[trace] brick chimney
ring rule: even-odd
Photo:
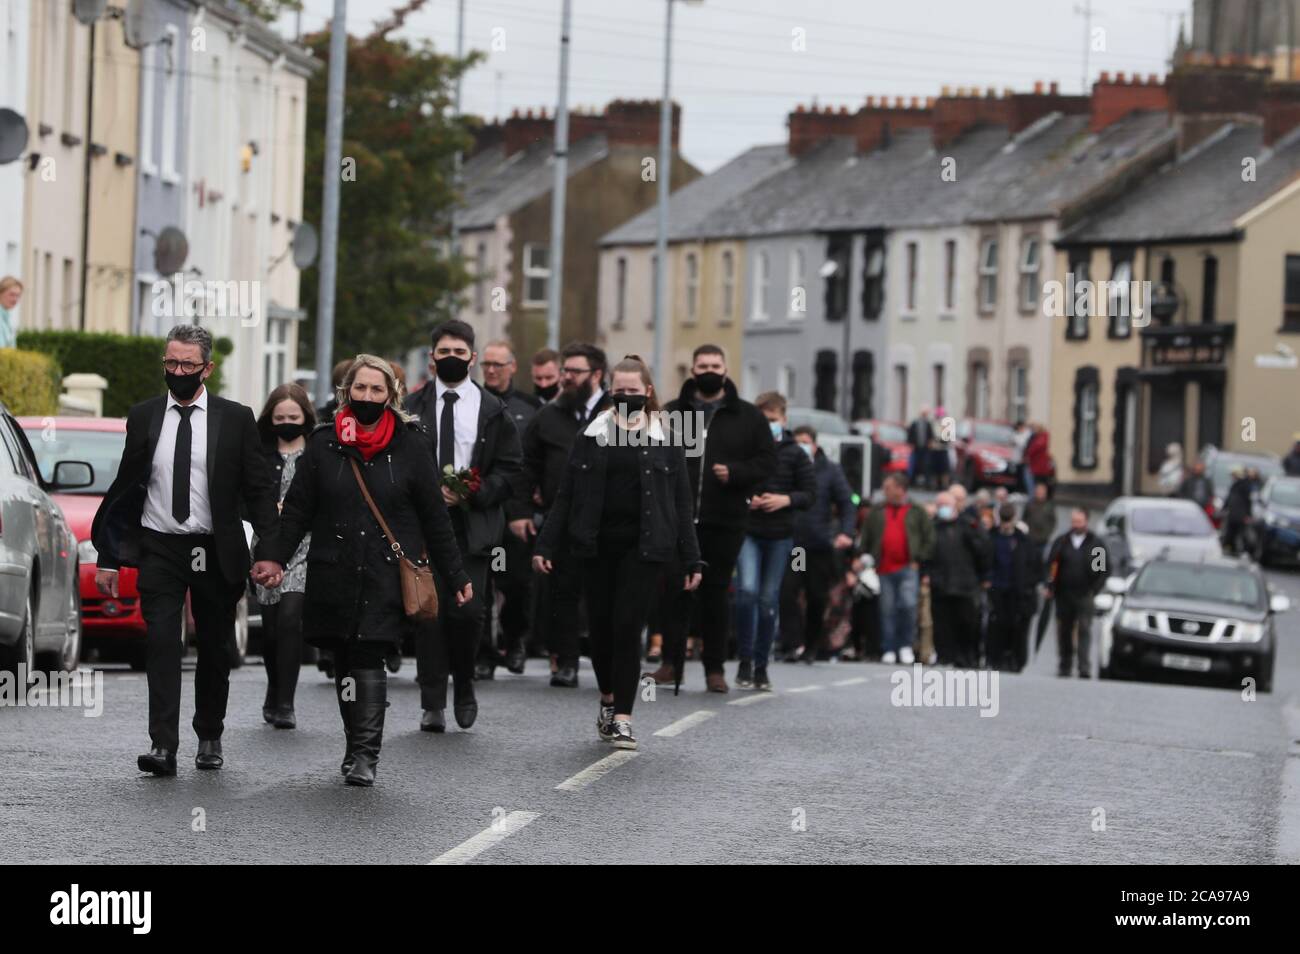
[[[1090,97],[1082,95],[1064,95],[1060,93],[1058,83],[1052,81],[1046,91],[1043,82],[1036,81],[1032,93],[1012,93],[1009,98],[1008,113],[1009,132],[1014,136],[1050,113],[1058,112],[1069,115],[1087,113],[1090,107]]]
[[[1252,65],[1239,56],[1214,58],[1201,56],[1183,64],[1170,75],[1168,80],[1170,109],[1174,114],[1178,138],[1177,147],[1180,153],[1190,149],[1227,122],[1252,123],[1258,124],[1263,122],[1270,70]],[[1282,122],[1284,110],[1280,113],[1274,122]],[[1284,95],[1279,103],[1287,101]]]
[[[616,100],[609,103],[604,114],[604,130],[611,145],[657,146],[659,141],[661,100]],[[672,149],[678,149],[681,113],[681,105],[674,102],[672,106],[671,133]],[[576,140],[571,128],[571,141]]]
[[[504,124],[503,136],[504,152],[507,157],[525,149],[534,143],[553,138],[554,132],[554,120],[543,110],[536,116],[531,108],[522,114],[516,108]]]
[[[474,142],[469,155],[474,156],[503,142],[504,136],[504,125],[498,121],[484,122],[480,120],[478,124],[474,126],[471,132]]]
[[[944,87],[941,96],[935,101],[933,111],[933,140],[936,148],[943,148],[973,127],[983,124],[1010,124],[1010,99],[999,97],[997,90],[991,87],[982,94],[978,88],[958,87],[954,93],[950,87]]]
[[[932,99],[927,99],[923,105],[917,96],[908,100],[903,97],[896,97],[891,105],[887,96],[878,98],[869,96],[864,105],[851,117],[854,121],[852,133],[854,137],[857,151],[862,154],[876,148],[886,139],[886,134],[907,128],[929,127],[932,122]]]
[[[1264,124],[1264,145],[1271,146],[1300,125],[1300,82],[1276,82],[1270,84],[1262,105]]]
[[[1145,79],[1135,73],[1130,80],[1123,71],[1112,76],[1104,70],[1092,89],[1090,131],[1097,132],[1135,111],[1167,111],[1170,107],[1169,87],[1154,73]]]
[[[854,136],[857,128],[857,117],[842,106],[837,110],[829,106],[819,109],[815,106],[806,109],[801,103],[795,111],[788,114],[788,154],[796,157],[804,154],[820,143],[832,137]]]

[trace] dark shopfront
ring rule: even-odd
[[[1164,458],[1168,443],[1182,444],[1185,458],[1190,461],[1207,445],[1223,446],[1226,384],[1229,353],[1234,339],[1235,326],[1231,324],[1201,324],[1196,325],[1152,326],[1142,329],[1143,355],[1139,378],[1144,386],[1145,425],[1142,430],[1140,459],[1145,460],[1145,473],[1142,483],[1142,490],[1156,491],[1154,477]]]

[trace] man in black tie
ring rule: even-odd
[[[450,319],[433,329],[429,383],[406,399],[406,410],[418,416],[430,434],[437,472],[478,470],[480,489],[464,498],[445,485],[439,488],[451,516],[465,571],[472,579],[474,598],[460,607],[450,595],[440,593],[440,618],[417,626],[417,680],[421,687],[422,731],[444,732],[448,674],[454,675],[454,716],[461,729],[471,728],[478,714],[473,678],[485,610],[486,580],[494,549],[499,549],[505,522],[503,504],[510,498],[519,473],[521,454],[518,432],[504,402],[469,379],[469,371],[477,359],[473,327],[464,322]]]
[[[118,568],[123,565],[136,566],[143,614],[147,626],[146,665],[149,688],[150,751],[137,759],[138,769],[158,775],[175,775],[178,750],[185,597],[190,594],[198,641],[193,727],[199,739],[196,768],[217,769],[223,765],[221,742],[227,701],[231,635],[237,606],[250,572],[250,557],[240,515],[245,510],[263,546],[277,533],[277,489],[262,451],[252,409],[209,393],[203,383],[213,371],[210,333],[196,325],[178,325],[169,332],[163,363],[169,394],[139,403],[128,411],[125,447],[118,473],[98,509],[91,534],[98,553],[97,588],[106,596],[118,597]],[[263,561],[252,566],[252,578],[265,585],[277,586],[282,572],[275,562]]]

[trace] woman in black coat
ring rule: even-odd
[[[558,492],[539,539],[532,564],[539,573],[551,573],[554,555],[565,550],[582,561],[593,666],[601,694],[597,723],[598,737],[620,749],[634,749],[638,746],[631,729],[631,714],[639,680],[640,639],[665,563],[685,567],[684,590],[694,590],[700,583],[702,566],[692,518],[691,493],[682,442],[662,427],[648,369],[640,359],[630,355],[611,369],[612,408],[598,415],[576,440]]]
[[[350,463],[355,460],[373,500],[404,553],[416,562],[430,563],[460,605],[473,597],[468,575],[464,572],[425,433],[402,409],[400,389],[387,360],[359,354],[344,379],[333,424],[319,426],[310,436],[284,505],[272,556],[284,565],[306,533],[312,533],[307,559],[305,629],[312,644],[334,649],[336,686],[347,744],[342,770],[349,785],[373,785],[382,738],[386,700],[385,655],[399,643],[407,625],[402,598],[398,560],[362,495]]]

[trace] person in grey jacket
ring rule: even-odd
[[[786,572],[781,595],[780,630],[784,657],[788,662],[800,658],[806,663],[814,663],[823,635],[823,623],[830,591],[837,575],[843,568],[843,556],[853,544],[856,509],[852,490],[842,468],[818,447],[816,429],[804,424],[794,429],[794,440],[812,461],[816,492],[813,505],[796,515],[793,544],[804,560],[799,572],[793,566]],[[803,649],[798,653],[801,640]]]

